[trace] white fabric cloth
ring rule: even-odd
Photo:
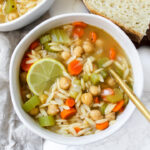
[[[29,32],[33,27],[49,17],[48,13],[41,18],[37,21],[30,25],[20,30],[11,32],[4,33],[0,33],[0,150],[42,150],[43,144],[43,139],[33,133],[26,128],[19,120],[13,108],[9,91],[9,65],[11,56],[16,46],[25,34]]]

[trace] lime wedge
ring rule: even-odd
[[[46,58],[42,59],[33,64],[28,72],[27,77],[27,82],[30,89],[35,95],[39,95],[43,93],[44,90],[48,90],[51,86],[56,80],[58,77],[62,76],[64,71],[66,71],[64,66],[59,62],[56,60],[49,58]]]

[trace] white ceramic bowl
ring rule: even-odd
[[[21,60],[24,54],[24,53],[30,44],[42,34],[50,29],[60,25],[70,23],[76,21],[82,21],[87,23],[98,27],[105,30],[107,32],[118,42],[125,51],[125,52],[129,58],[131,65],[133,69],[134,85],[134,91],[138,97],[140,97],[142,93],[143,87],[143,73],[139,56],[134,46],[130,40],[124,32],[117,26],[110,21],[102,17],[95,15],[79,13],[80,14],[67,14],[54,17],[46,21],[39,25],[26,35],[21,41],[16,48],[13,54],[10,65],[10,88],[12,101],[16,112],[21,121],[32,131],[42,137],[58,143],[60,143],[68,145],[77,145],[86,144],[97,141],[97,140],[101,140],[107,137],[118,130],[121,126],[122,127],[132,114],[135,108],[131,101],[130,101],[125,110],[117,119],[116,123],[107,129],[96,134],[86,136],[78,137],[67,137],[62,135],[56,134],[45,129],[40,127],[21,107],[22,103],[19,87],[19,69]]]
[[[49,8],[52,4],[54,0],[44,0],[35,7],[23,15],[16,19],[10,22],[4,23],[0,23],[0,31],[10,31],[18,29],[23,27],[29,24],[35,20],[43,15]]]

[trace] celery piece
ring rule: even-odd
[[[99,83],[100,79],[98,74],[94,73],[92,73],[91,75],[91,79],[90,77],[92,83],[95,85]]]
[[[127,105],[129,101],[129,97],[125,94],[124,95],[124,105]]]
[[[99,68],[101,68],[103,64],[107,62],[109,59],[108,57],[104,57],[99,59],[98,59],[97,63]]]
[[[50,43],[45,43],[44,45],[44,49],[50,52],[58,52],[53,50],[52,50],[50,45],[48,44]]]
[[[120,69],[116,67],[114,70],[122,79],[123,76],[123,71]]]
[[[81,81],[77,79],[74,79],[73,82],[73,84],[80,85],[81,85]]]
[[[108,104],[106,103],[105,103],[101,106],[100,110],[103,116],[105,114],[105,110]]]
[[[16,1],[14,0],[7,0],[6,3],[5,8],[5,12],[8,14],[12,12],[17,10],[17,8]]]
[[[89,79],[89,78],[88,74],[83,74],[83,79],[86,83]]]
[[[108,72],[104,70],[103,69],[100,73],[104,79],[108,76]]]
[[[116,103],[123,99],[123,93],[119,90],[121,89],[115,88],[114,91],[114,95],[112,95],[106,96],[106,101],[113,103]]]
[[[43,116],[38,119],[40,126],[44,127],[53,126],[55,125],[55,121],[53,116]]]
[[[76,99],[76,98],[78,94],[79,93],[73,90],[69,90],[71,91],[69,93],[72,98]]]
[[[51,29],[50,35],[51,33],[52,41],[55,42],[66,44],[69,44],[71,41],[69,37],[65,31],[61,29],[53,29],[52,31]]]
[[[51,37],[50,34],[45,34],[47,35],[43,35],[40,39],[40,43],[43,44],[44,44],[51,41]]]
[[[38,105],[40,104],[40,100],[38,96],[32,96],[28,101],[23,104],[23,109],[27,112],[29,112]]]

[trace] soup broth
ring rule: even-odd
[[[128,59],[124,51],[118,43],[107,33],[101,29],[87,24],[83,22],[72,22],[74,23],[60,26],[45,33],[30,45],[23,57],[20,68],[20,85],[23,102],[23,109],[30,115],[43,127],[59,134],[75,136],[82,136],[96,133],[106,129],[110,126],[115,123],[116,119],[124,110],[129,100],[128,96],[124,92],[116,82],[109,72],[108,68],[113,68],[118,75],[132,88],[133,83],[132,70]]]

